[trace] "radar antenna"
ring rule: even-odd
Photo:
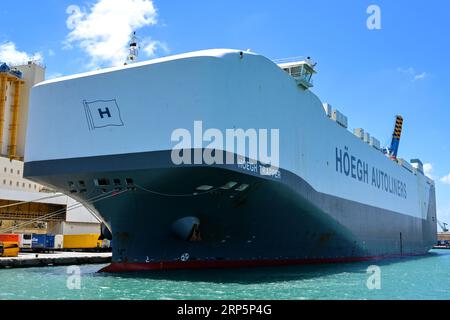
[[[134,31],[129,44],[129,53],[126,60],[125,65],[131,64],[136,62],[137,61],[139,52],[138,41],[136,34]]]

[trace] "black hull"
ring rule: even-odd
[[[170,153],[163,152],[26,163],[24,172],[28,178],[69,194],[78,200],[96,209],[111,228],[113,236],[113,264],[108,271],[178,268],[244,266],[318,262],[354,261],[383,257],[426,254],[436,242],[435,202],[433,188],[427,219],[421,219],[335,197],[317,192],[301,178],[287,171],[281,171],[281,179],[270,178],[242,170],[235,166],[210,167],[205,165],[193,166],[180,166],[169,165]],[[174,222],[187,217],[196,217],[200,223],[197,236],[184,239],[173,230]],[[110,185],[96,186],[95,179],[109,179]],[[214,190],[206,191],[195,190],[200,185],[212,185]],[[236,186],[228,190],[219,188],[232,181],[237,182]],[[88,199],[109,195],[106,199],[89,204]],[[236,189],[243,184],[248,184],[248,188],[242,191]],[[114,180],[120,181],[120,185],[114,185]]]

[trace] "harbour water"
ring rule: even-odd
[[[140,274],[100,274],[96,272],[105,265],[88,265],[80,266],[81,276],[75,279],[77,268],[53,267],[0,270],[0,299],[73,299],[77,300],[102,299],[224,299],[382,299],[450,299],[450,250],[433,250],[425,257],[343,264],[317,265],[265,268],[258,268],[235,270],[215,270],[163,272]],[[367,268],[373,264],[380,268],[380,289],[368,289],[367,282],[371,274],[367,273]]]

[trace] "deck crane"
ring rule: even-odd
[[[136,62],[138,58],[139,50],[138,37],[137,39],[136,32],[133,32],[129,45],[129,53],[126,60],[125,65],[132,64]]]
[[[402,131],[403,123],[403,117],[399,115],[397,115],[393,134],[390,146],[387,150],[387,152],[389,156],[392,160],[396,160]]]
[[[448,224],[444,222],[442,222],[438,220],[437,221],[439,225],[443,231],[444,232],[448,232],[449,230],[447,227]]]

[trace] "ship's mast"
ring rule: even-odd
[[[138,51],[139,49],[138,44],[138,40],[136,36],[136,31],[135,33],[134,31],[129,44],[129,53],[126,60],[125,65],[131,64],[136,62],[138,58]]]

